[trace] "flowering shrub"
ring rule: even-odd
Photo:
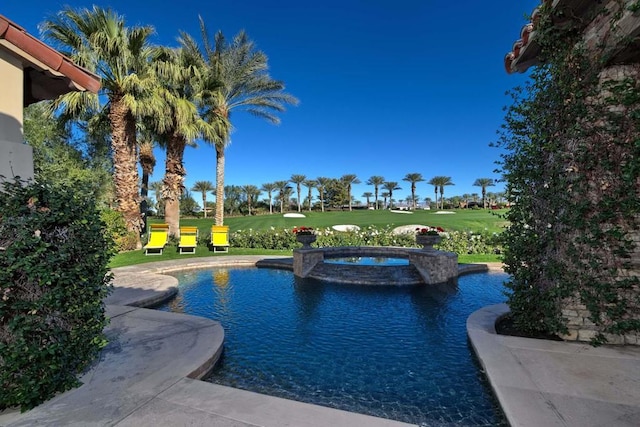
[[[427,226],[429,227],[417,228],[416,229],[416,234],[419,235],[428,235],[437,236],[445,231],[443,228],[439,227],[431,227]]]
[[[295,235],[311,235],[315,234],[314,228],[301,226],[302,227],[294,227],[292,231]]]
[[[355,246],[381,246],[418,247],[413,233],[395,234],[392,227],[376,227],[371,226],[355,231],[339,232],[329,228],[313,230],[317,237],[316,244],[320,247]],[[500,254],[502,250],[500,235],[487,233],[481,234],[463,231],[442,232],[442,241],[434,247],[442,250],[462,254]],[[300,247],[295,238],[297,234],[285,229],[272,228],[268,230],[238,230],[230,233],[230,243],[232,247],[283,250],[291,250]]]

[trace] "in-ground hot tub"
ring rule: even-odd
[[[348,246],[344,247],[308,248],[294,249],[294,274],[299,277],[316,279],[335,282],[368,285],[391,285],[400,286],[405,285],[438,284],[456,281],[458,274],[457,254],[448,252],[433,250],[424,250],[400,247],[360,246]],[[369,265],[328,263],[324,260],[339,258],[351,258],[353,257],[365,257],[398,258],[408,259],[408,265]]]

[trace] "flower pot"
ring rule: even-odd
[[[317,237],[315,234],[297,234],[296,236],[296,240],[301,243],[303,244],[302,249],[310,249],[311,247],[311,243],[315,242]]]
[[[423,250],[427,251],[431,251],[435,250],[432,245],[438,244],[441,240],[441,236],[437,235],[424,235],[416,234],[416,243],[423,246]]]

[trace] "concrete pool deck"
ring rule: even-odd
[[[105,331],[111,341],[95,364],[81,379],[84,385],[61,394],[24,414],[11,410],[0,413],[0,426],[56,425],[108,426],[176,426],[180,425],[237,427],[258,426],[402,426],[407,424],[225,387],[197,380],[215,363],[222,347],[224,332],[217,322],[199,317],[138,308],[155,304],[175,294],[178,281],[162,272],[199,268],[252,266],[264,256],[226,256],[165,261],[114,269],[114,291],[105,301],[111,322]],[[515,426],[551,426],[640,425],[640,348],[620,347],[603,347],[595,349],[583,344],[551,342],[496,335],[492,325],[504,311],[504,306],[492,306],[472,314],[467,323],[470,340],[510,422]]]

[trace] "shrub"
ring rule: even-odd
[[[112,251],[93,201],[82,188],[75,190],[36,183],[25,186],[15,183],[3,185],[5,192],[0,192],[0,410],[14,405],[26,410],[50,398],[54,395],[78,385],[77,375],[88,366],[106,342],[102,331],[107,322],[104,313],[103,298],[107,296],[111,278],[106,267]]]
[[[316,245],[326,247],[349,246],[385,246],[418,247],[413,233],[395,234],[390,227],[375,228],[371,226],[357,231],[340,232],[329,228],[315,230],[317,236]],[[502,250],[500,235],[484,233],[460,232],[455,231],[442,234],[443,238],[440,244],[435,248],[460,254],[499,254]],[[253,230],[238,230],[230,234],[230,243],[232,247],[289,250],[299,248],[300,244],[295,240],[295,235],[291,229],[278,229],[272,228],[268,230],[259,231]]]
[[[100,213],[100,217],[105,225],[105,235],[107,239],[111,239],[114,243],[116,252],[132,250],[136,250],[137,240],[136,232],[128,231],[126,225],[123,214],[117,211],[109,209],[103,209]]]

